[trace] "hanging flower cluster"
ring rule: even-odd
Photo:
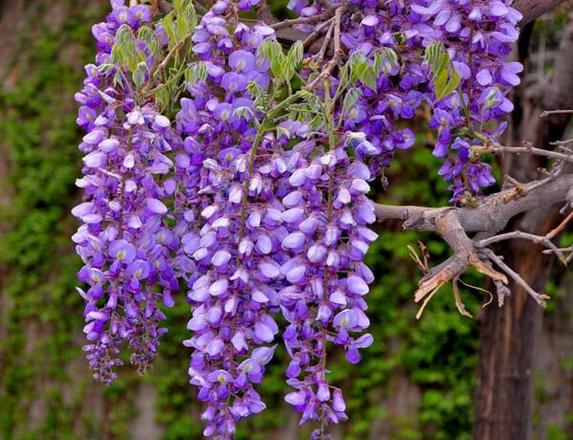
[[[291,1],[290,8],[302,18],[299,29],[317,33],[322,50],[296,43],[285,55],[270,24],[243,21],[240,13],[257,6],[258,1],[217,0],[197,22],[191,1],[177,0],[168,14],[155,18],[147,5],[126,6],[122,0],[112,0],[112,14],[92,29],[99,49],[95,64],[88,66],[83,90],[75,96],[81,106],[77,123],[87,132],[80,147],[84,155],[83,177],[77,181],[86,199],[72,211],[83,223],[73,238],[84,264],[78,279],[90,287],[78,290],[86,302],[87,357],[98,380],[112,382],[124,344],[131,350],[131,362],[143,373],[156,355],[165,315],[159,306],[172,307],[176,291],[190,305],[189,338],[182,343],[190,349],[189,377],[203,406],[204,435],[232,439],[238,421],[266,408],[257,390],[281,337],[290,360],[285,374],[292,389],[284,398],[301,414],[301,422],[318,422],[312,438],[324,438],[326,427],[347,419],[342,391],[328,381],[328,352],[334,347],[344,351],[349,363],[360,362],[360,350],[372,344],[366,298],[373,275],[363,260],[376,235],[369,227],[375,219],[369,184],[400,150],[413,147],[416,135],[403,122],[415,118],[424,105],[431,109],[430,127],[438,131],[434,155],[445,160],[439,173],[452,184],[453,202],[460,203],[494,182],[487,164],[482,163],[471,147],[493,141],[506,127],[500,120],[512,109],[506,95],[519,81],[520,64],[505,61],[516,38],[519,15],[507,1],[461,0],[410,0]]]
[[[177,163],[183,168],[188,167],[186,204],[195,211],[194,223],[183,238],[184,252],[194,260],[195,268],[187,297],[192,307],[192,316],[187,328],[194,333],[184,344],[193,349],[189,370],[190,382],[199,388],[198,399],[207,403],[201,417],[206,422],[205,435],[227,436],[235,432],[235,421],[264,410],[265,406],[253,385],[262,382],[265,366],[273,357],[275,346],[264,345],[272,343],[279,329],[270,312],[277,311],[277,296],[275,284],[278,273],[275,260],[269,257],[277,243],[277,228],[281,215],[280,204],[273,192],[273,179],[279,178],[285,170],[280,157],[273,156],[273,140],[266,138],[260,141],[256,154],[252,153],[257,132],[255,125],[260,116],[256,114],[253,100],[247,90],[248,83],[253,82],[263,89],[269,86],[269,62],[255,53],[261,41],[275,33],[266,26],[249,27],[238,24],[232,33],[226,16],[231,7],[230,3],[220,1],[204,16],[192,35],[193,51],[206,67],[207,78],[189,87],[191,98],[183,98],[177,120],[179,131],[183,134],[186,154],[178,157]],[[189,157],[201,158],[200,167],[193,167]]]
[[[327,377],[327,343],[331,342],[344,348],[348,360],[353,364],[360,361],[359,348],[367,347],[373,342],[370,333],[355,338],[352,333],[364,331],[370,324],[365,312],[367,305],[364,297],[369,291],[368,284],[373,281],[373,274],[362,261],[370,245],[378,236],[367,227],[376,220],[372,204],[366,195],[369,191],[370,170],[363,162],[349,157],[348,143],[309,160],[309,153],[295,149],[296,167],[288,180],[289,191],[282,200],[287,210],[283,214],[288,232],[280,246],[291,256],[281,267],[287,285],[279,292],[283,314],[289,324],[282,335],[291,360],[287,370],[288,383],[297,390],[286,395],[286,400],[302,413],[301,422],[316,421],[332,424],[346,419],[344,401],[340,390],[329,385]]]
[[[453,201],[463,199],[466,190],[476,194],[480,188],[495,183],[489,165],[481,162],[470,154],[472,144],[482,145],[486,141],[495,139],[505,131],[507,123],[499,121],[513,110],[513,105],[507,97],[512,88],[521,83],[518,74],[524,69],[520,63],[506,61],[518,36],[516,26],[522,17],[518,11],[510,7],[511,0],[497,1],[419,1],[411,9],[421,25],[429,26],[436,32],[438,40],[455,41],[447,47],[453,63],[462,80],[461,94],[435,100],[433,104],[434,112],[430,127],[438,130],[438,137],[434,151],[436,157],[447,158],[439,173],[448,181],[452,181]]]
[[[388,47],[396,54],[396,58],[386,55],[382,57],[382,72],[376,79],[375,88],[364,84],[355,106],[344,111],[344,127],[364,133],[376,154],[373,159],[377,166],[387,166],[395,151],[412,147],[414,143],[414,133],[407,128],[399,128],[399,121],[413,119],[423,102],[434,110],[429,128],[436,129],[438,134],[433,155],[446,160],[439,174],[452,183],[453,202],[462,202],[467,193],[477,194],[480,189],[495,183],[489,166],[470,154],[471,145],[480,145],[501,135],[507,124],[501,120],[514,109],[506,95],[521,82],[518,75],[524,68],[520,63],[506,61],[518,36],[516,26],[523,16],[510,6],[513,0],[496,1],[464,0],[389,0],[382,2],[367,0],[351,0],[347,9],[361,11],[347,14],[342,23],[342,45],[352,54],[360,53],[367,56]],[[446,45],[453,69],[452,74],[459,75],[461,81],[458,90],[443,97],[436,93],[432,84],[432,72],[429,63],[421,63],[420,52],[434,42],[441,42]],[[305,0],[292,0],[290,4],[294,11],[305,17],[317,16],[333,6],[332,2],[320,1],[310,4]],[[310,27],[302,24],[301,29]]]
[[[83,189],[86,201],[73,209],[72,213],[84,223],[73,237],[77,251],[84,263],[77,277],[89,286],[88,290],[77,289],[86,301],[84,331],[90,343],[84,347],[96,378],[108,384],[115,378],[114,367],[122,364],[117,355],[123,342],[127,342],[132,353],[131,362],[143,373],[156,355],[159,337],[167,330],[159,327],[165,316],[158,306],[161,302],[168,307],[173,305],[172,292],[178,289],[178,281],[170,264],[171,253],[178,245],[165,220],[169,217],[166,201],[175,191],[175,181],[168,176],[174,164],[167,154],[180,142],[178,134],[172,129],[169,119],[161,115],[152,104],[138,105],[136,95],[121,69],[109,66],[114,38],[121,25],[136,30],[151,17],[149,9],[143,6],[128,8],[116,4],[106,23],[93,26],[100,51],[96,65],[89,65],[83,91],[75,96],[81,105],[78,122],[87,132],[79,149],[83,152],[83,176],[76,184]],[[142,53],[150,52],[144,41],[137,41]],[[154,63],[153,57],[149,56],[150,70]]]

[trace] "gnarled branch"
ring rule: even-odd
[[[567,0],[516,0],[513,5],[513,6],[523,14],[522,24],[526,24],[547,13],[551,11],[561,4]]]
[[[453,250],[453,255],[442,263],[428,270],[420,281],[415,296],[415,302],[424,301],[417,316],[420,317],[429,301],[442,286],[452,281],[456,290],[459,277],[467,270],[472,267],[493,280],[496,286],[500,305],[507,293],[508,276],[520,285],[541,305],[545,305],[547,296],[536,292],[498,256],[487,246],[506,239],[528,239],[546,247],[548,251],[556,253],[566,265],[570,259],[564,255],[571,252],[570,248],[559,248],[551,242],[573,217],[570,213],[559,226],[544,236],[538,236],[517,231],[512,233],[497,235],[514,216],[532,209],[566,202],[567,207],[573,207],[573,174],[561,174],[562,167],[556,166],[556,172],[550,173],[548,177],[498,192],[486,198],[473,208],[461,207],[442,207],[438,208],[414,206],[395,206],[376,204],[375,211],[379,221],[392,220],[401,220],[405,229],[438,232]],[[464,309],[459,299],[459,293],[455,290],[456,304],[461,313]],[[468,233],[477,233],[473,238],[469,238]],[[569,162],[571,155],[565,158],[564,162]],[[497,266],[501,271],[493,269],[492,265]],[[518,153],[525,153],[527,149]]]

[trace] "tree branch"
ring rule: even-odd
[[[524,154],[531,154],[559,160],[564,162],[573,163],[573,154],[570,154],[570,150],[566,148],[562,149],[566,152],[562,152],[555,151],[538,148],[528,145],[521,147],[516,147],[506,146],[497,144],[484,148],[485,151],[499,154],[501,153]],[[572,142],[573,140],[557,142],[556,145],[562,146]]]
[[[332,58],[321,72],[312,82],[305,86],[305,90],[312,90],[324,80],[328,78],[330,74],[340,61],[342,57],[343,53],[341,46],[341,28],[342,16],[347,6],[346,1],[343,1],[341,5],[336,10],[333,23],[333,39],[334,53]]]
[[[516,0],[513,5],[513,7],[520,11],[523,15],[523,19],[521,24],[524,25],[538,18],[546,13],[551,11],[561,4],[567,0]]]
[[[509,266],[504,263],[502,258],[498,256],[492,251],[489,249],[485,249],[484,252],[490,260],[494,262],[531,296],[535,299],[538,304],[542,306],[546,306],[546,300],[550,298],[544,294],[540,294],[530,287],[527,283],[519,274],[512,270]]]
[[[437,231],[436,225],[439,218],[451,211],[455,212],[459,222],[465,232],[482,232],[495,233],[504,228],[511,218],[519,214],[541,206],[549,206],[562,202],[573,203],[573,174],[565,174],[560,176],[534,181],[524,185],[498,192],[487,197],[474,208],[458,207],[442,207],[438,208],[414,206],[396,206],[375,204],[376,215],[379,221],[390,220],[401,220],[405,229],[410,229],[424,231]]]
[[[457,308],[465,315],[463,305],[456,290],[458,277],[472,267],[493,280],[496,287],[500,305],[507,293],[508,276],[525,289],[539,304],[544,305],[547,297],[534,291],[527,283],[487,246],[508,239],[527,239],[543,245],[550,251],[558,256],[565,265],[571,258],[565,258],[565,254],[571,252],[570,248],[559,249],[551,242],[573,218],[573,214],[569,214],[559,226],[543,237],[518,231],[497,235],[514,216],[538,207],[549,207],[557,203],[564,203],[573,208],[573,174],[562,174],[555,172],[545,178],[496,193],[484,199],[475,208],[457,207],[442,207],[438,208],[414,206],[396,206],[375,204],[375,212],[379,221],[392,220],[402,220],[404,229],[424,231],[436,231],[446,241],[453,251],[453,255],[442,263],[428,270],[420,281],[415,296],[415,302],[423,301],[417,316],[419,319],[430,300],[442,286],[451,281],[454,283],[454,290]],[[492,269],[492,263],[500,268],[502,272]],[[477,233],[474,238],[469,238],[468,233]],[[421,261],[412,250],[420,266]]]

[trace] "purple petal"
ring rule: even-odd
[[[257,322],[254,327],[255,327],[255,336],[259,339],[264,342],[272,342],[274,338],[274,335],[272,330],[266,325],[260,322]]]
[[[163,215],[163,214],[167,213],[168,209],[164,203],[157,199],[151,198],[150,198],[146,200],[146,205],[149,210],[150,211],[155,214]]]
[[[306,400],[306,393],[303,391],[299,391],[295,392],[291,392],[285,396],[285,401],[290,404],[294,406],[300,406],[304,404]]]
[[[209,287],[209,294],[213,296],[219,296],[223,294],[227,291],[228,285],[228,281],[225,279],[221,279],[216,281]]]

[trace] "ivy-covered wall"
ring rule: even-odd
[[[5,0],[0,3],[0,41],[10,41],[11,49],[0,49],[0,439],[188,439],[201,438],[193,392],[187,383],[187,349],[180,344],[187,336],[188,307],[183,300],[169,313],[169,333],[162,341],[160,358],[150,375],[141,379],[127,367],[117,382],[108,388],[93,383],[80,350],[83,342],[81,304],[74,288],[78,262],[69,239],[76,225],[68,212],[78,197],[74,185],[80,166],[73,94],[79,88],[83,73],[82,66],[94,56],[89,27],[105,13],[105,2],[62,0]],[[379,280],[369,296],[374,345],[366,351],[361,365],[350,368],[342,355],[331,355],[332,377],[346,389],[350,421],[336,433],[343,439],[471,439],[472,405],[478,330],[476,321],[461,317],[455,309],[451,290],[443,289],[429,307],[421,321],[417,322],[412,297],[419,274],[405,247],[422,239],[435,260],[446,257],[447,248],[436,236],[399,232],[398,225],[388,225],[367,258]],[[430,139],[420,125],[417,149],[402,156],[387,173],[391,184],[388,193],[380,189],[378,198],[395,203],[447,204],[445,189],[435,175],[436,164],[426,143]],[[283,375],[284,352],[279,350],[261,390],[270,409],[241,427],[239,439],[296,439],[306,434],[281,398],[286,388]],[[470,312],[477,314],[484,295],[466,290],[463,297]],[[559,439],[562,426],[555,426],[553,439]],[[480,283],[469,277],[467,283]]]
[[[2,28],[0,40],[7,41],[11,49],[3,52],[3,86],[0,92],[0,143],[6,175],[0,176],[2,191],[8,194],[0,213],[2,232],[0,242],[2,338],[0,342],[0,438],[64,438],[72,435],[81,403],[83,386],[74,390],[74,395],[66,395],[70,377],[68,365],[77,355],[77,331],[82,324],[78,314],[79,301],[73,293],[74,273],[78,266],[68,239],[75,225],[68,214],[74,195],[73,183],[77,172],[78,154],[76,146],[78,134],[74,125],[74,105],[71,98],[81,76],[81,67],[78,63],[90,55],[88,24],[99,12],[98,8],[86,8],[88,2],[63,1],[56,5],[51,2],[4,2],[2,12]],[[21,18],[19,11],[30,12]]]

